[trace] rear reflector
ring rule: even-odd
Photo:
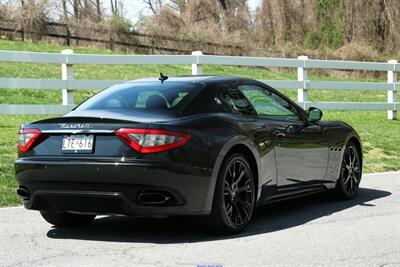
[[[21,129],[19,132],[18,147],[19,151],[23,152],[27,152],[34,146],[38,139],[41,134],[41,131],[38,129]]]
[[[179,147],[183,145],[189,140],[190,136],[189,134],[175,132],[163,130],[147,129],[137,129],[121,128],[114,133],[132,148],[137,151],[141,153],[152,153],[164,151],[172,149]]]

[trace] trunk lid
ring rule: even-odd
[[[23,129],[31,128],[38,129],[42,132],[42,138],[38,144],[34,146],[32,150],[28,152],[28,156],[59,157],[65,157],[79,159],[79,157],[139,157],[143,155],[136,151],[122,141],[119,137],[115,135],[115,131],[122,128],[148,129],[150,123],[159,122],[164,122],[176,119],[176,117],[169,113],[159,114],[125,110],[87,110],[83,111],[73,111],[61,117],[42,120],[20,126]],[[77,136],[93,138],[93,145],[91,150],[84,151],[80,150],[68,151],[62,149],[64,139],[72,136],[74,138]],[[27,156],[27,154],[23,153],[19,157]]]

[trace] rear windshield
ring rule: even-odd
[[[190,99],[200,85],[192,82],[169,82],[167,81],[162,84],[159,82],[139,82],[116,85],[102,91],[81,104],[76,110],[103,109],[115,109],[152,110],[177,111]]]

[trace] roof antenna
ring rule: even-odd
[[[167,77],[169,76],[164,76],[161,72],[160,75],[159,79],[161,82],[162,83],[169,78]]]

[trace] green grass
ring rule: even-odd
[[[365,159],[365,172],[376,172],[394,170],[400,170],[400,144],[399,140],[400,122],[386,120],[386,111],[324,111],[324,120],[341,120],[347,122],[355,128],[359,133],[363,142]],[[34,115],[17,116],[11,115],[1,115],[0,120],[0,206],[9,206],[21,203],[15,193],[16,186],[13,163],[16,158],[16,144],[17,132],[20,124],[52,116]],[[74,70],[76,79],[121,79],[125,80],[155,76],[162,72],[169,75],[186,75],[191,73],[191,65],[155,65],[133,66],[120,65],[116,66],[98,65],[75,65]],[[0,89],[0,104],[61,104],[61,90],[28,90]],[[0,62],[0,77],[14,77],[59,79],[61,75],[60,65],[50,64],[8,63]],[[344,101],[383,102],[387,100],[385,92],[363,91],[309,90],[309,99],[313,101]],[[245,68],[226,66],[207,65],[202,67],[205,74],[224,74],[244,76],[259,79],[274,79],[279,80],[296,79],[295,69],[291,72],[274,72],[269,70],[256,68]],[[42,43],[36,43],[4,40],[0,40],[0,50],[38,51],[43,52],[58,52],[69,47]],[[75,91],[75,100],[78,104],[97,91]],[[110,51],[90,48],[73,48],[75,53],[111,53]],[[310,76],[310,80],[350,80],[338,77],[320,76]],[[296,90],[281,90],[294,100],[296,97]],[[351,81],[367,81],[358,79],[351,79]],[[376,81],[374,78],[369,81]]]

